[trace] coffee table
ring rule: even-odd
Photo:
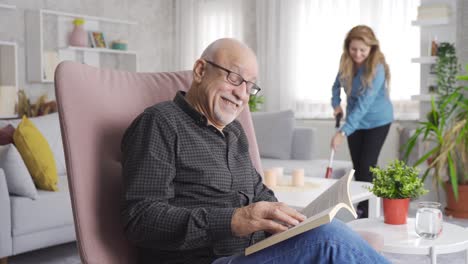
[[[423,255],[429,255],[431,259],[431,264],[436,264],[436,258],[438,254],[444,254],[462,251],[466,251],[465,263],[468,263],[468,230],[460,226],[445,222],[443,224],[443,229],[442,233],[437,239],[431,240],[420,238],[415,231],[415,218],[407,218],[407,224],[403,225],[393,225],[385,224],[382,218],[377,219],[360,219],[347,223],[353,230],[358,231],[363,230],[373,232],[380,234],[384,237],[384,245],[382,251],[388,253]]]
[[[309,203],[315,199],[337,181],[337,179],[331,179],[310,177],[306,177],[304,181],[318,186],[309,190],[305,190],[298,188],[296,192],[293,187],[286,191],[273,189],[276,197],[281,201],[298,210],[305,208]],[[362,186],[372,186],[372,184],[367,182],[352,181],[350,187],[351,199],[354,204],[365,200],[369,200],[369,217],[376,218],[380,216],[380,199],[366,189]]]

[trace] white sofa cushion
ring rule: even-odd
[[[252,118],[259,151],[261,157],[264,158],[291,159],[291,153],[294,125],[294,113],[290,110],[285,111],[273,112],[262,112],[252,113]]]
[[[63,146],[58,115],[58,113],[54,113],[47,115],[38,117],[28,118],[31,120],[47,141],[53,153],[56,164],[58,175],[66,174],[66,170],[64,154]],[[21,120],[22,119],[14,119],[12,120],[0,120],[0,127],[3,127],[9,124],[13,125],[16,129]]]
[[[11,196],[11,200],[12,234],[14,237],[30,233],[69,225],[73,225],[73,217],[72,210],[68,188],[67,176],[60,175],[58,184],[59,192],[53,192],[41,190],[38,190],[38,199],[33,200],[23,197]]]
[[[38,195],[37,191],[31,176],[20,154],[14,145],[10,144],[8,145],[0,146],[0,168],[2,168],[5,174],[9,193],[15,195],[27,197],[32,199],[36,199]]]

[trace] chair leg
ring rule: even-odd
[[[3,258],[0,258],[0,264],[7,264],[7,257]]]

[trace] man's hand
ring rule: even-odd
[[[240,237],[245,237],[256,231],[266,231],[273,234],[287,230],[289,226],[294,226],[305,220],[305,216],[299,213],[285,204],[280,202],[265,202],[260,202],[254,203],[247,206],[236,209],[231,220],[231,230],[234,235]]]

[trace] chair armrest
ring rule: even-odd
[[[315,139],[316,129],[308,127],[295,127],[293,133],[293,137],[291,153],[291,158],[295,160],[309,160],[314,158],[315,154]]]
[[[6,178],[3,169],[0,168],[0,258],[12,255],[12,249],[11,226],[11,214],[10,201],[9,194],[6,182]]]

